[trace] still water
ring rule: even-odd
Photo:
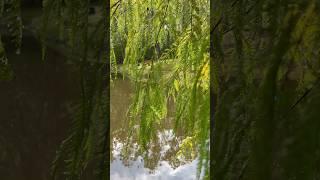
[[[128,79],[119,78],[112,83],[111,88],[111,148],[112,152],[110,174],[112,180],[192,180],[196,179],[196,175],[197,159],[181,159],[176,156],[184,134],[178,131],[175,135],[173,132],[173,120],[169,117],[163,121],[163,124],[159,126],[157,134],[157,140],[153,141],[149,150],[147,153],[141,150],[137,143],[138,139],[134,133],[130,134],[131,130],[129,126],[129,122],[126,114],[130,105],[133,95],[133,87]],[[138,122],[133,125],[133,131],[138,130]],[[169,105],[169,114],[170,114],[173,108]]]

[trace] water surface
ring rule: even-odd
[[[129,122],[127,116],[127,111],[130,105],[133,95],[133,88],[129,80],[119,78],[112,83],[111,88],[111,147],[112,153],[110,175],[112,180],[192,180],[196,179],[196,175],[197,159],[182,159],[177,157],[177,153],[183,137],[183,133],[179,132],[176,135],[173,131],[173,119],[169,117],[163,121],[163,124],[158,128],[157,135],[157,140],[153,141],[149,150],[149,152],[143,152],[137,143],[138,139],[134,134],[128,134],[132,129],[129,125]],[[133,131],[137,131],[140,123],[136,122],[133,127]],[[169,104],[169,115],[172,110],[173,106]]]

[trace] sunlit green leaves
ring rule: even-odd
[[[196,156],[200,156],[199,170],[203,165],[207,168],[208,161],[202,163],[202,160],[208,160],[209,118],[209,65],[209,10],[208,1],[195,0],[191,1],[184,1],[150,0],[148,1],[133,1],[123,2],[112,19],[111,21],[116,22],[117,26],[110,27],[113,33],[111,37],[113,46],[120,42],[116,39],[125,39],[123,45],[126,47],[116,46],[119,48],[125,48],[123,73],[129,75],[132,80],[135,84],[135,95],[133,103],[130,109],[131,120],[140,121],[140,141],[143,147],[147,148],[149,142],[156,137],[156,127],[161,125],[163,119],[167,117],[167,104],[169,99],[173,99],[175,108],[175,125],[184,131],[186,135],[193,137],[197,152]],[[116,60],[118,63],[122,60]]]

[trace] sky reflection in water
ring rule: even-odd
[[[129,154],[125,155],[121,154],[122,150],[127,139],[129,130],[128,121],[126,118],[126,111],[128,110],[132,96],[132,88],[129,81],[124,79],[119,79],[114,81],[113,85],[111,88],[111,117],[112,159],[110,171],[110,176],[111,180],[196,180],[197,166],[198,160],[186,160],[175,157],[176,153],[181,142],[183,134],[175,136],[172,129],[173,125],[170,119],[164,122],[165,126],[159,127],[158,136],[158,142],[153,142],[154,148],[150,148],[149,153],[149,162],[144,161],[142,155],[138,150],[137,139],[132,137],[129,148]],[[138,128],[137,124],[134,128]]]
[[[143,162],[141,161],[142,157],[140,157],[135,161],[133,161],[131,166],[129,167],[124,166],[122,162],[118,158],[114,160],[111,164],[111,169],[110,176],[112,180],[195,180],[196,178],[196,174],[197,160],[195,160],[190,163],[181,166],[175,169],[171,168],[171,166],[166,161],[162,161],[159,163],[163,164],[157,168],[154,173],[150,173],[148,169],[143,167]]]
[[[123,144],[117,140],[113,138],[113,151],[112,153],[114,158],[111,164],[111,170],[110,175],[112,180],[181,180],[196,180],[196,171],[198,160],[193,160],[192,162],[186,163],[174,169],[167,161],[160,160],[156,169],[151,171],[149,168],[145,168],[144,162],[142,156],[138,156],[135,160],[129,160],[129,166],[125,166],[123,162],[120,159],[120,154],[122,147],[123,149]],[[168,142],[174,138],[172,130],[165,130],[158,134],[160,142],[161,147],[160,156],[164,157],[168,150],[170,150],[170,145],[169,147]]]

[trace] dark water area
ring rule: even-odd
[[[0,180],[44,180],[49,179],[50,167],[52,161],[55,155],[56,150],[67,134],[67,130],[71,120],[71,108],[80,95],[79,89],[78,72],[74,66],[67,64],[64,56],[53,50],[48,49],[47,54],[47,60],[41,61],[41,47],[39,42],[31,36],[25,35],[23,37],[21,53],[18,55],[12,46],[5,37],[3,38],[8,57],[8,61],[12,68],[13,74],[13,80],[5,82],[0,82]]]

